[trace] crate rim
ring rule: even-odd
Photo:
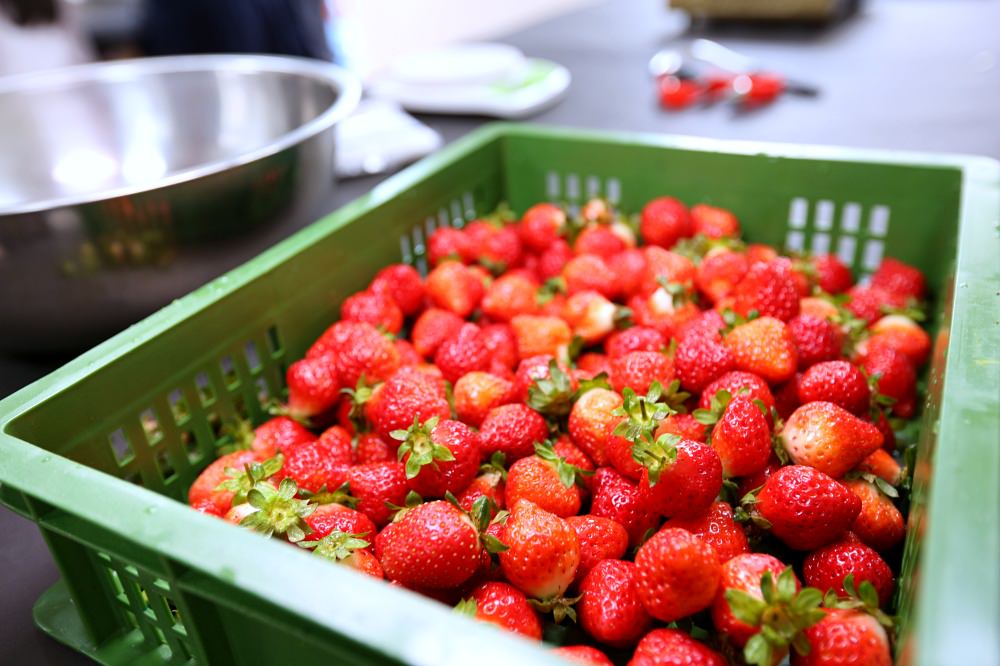
[[[358,214],[391,199],[467,153],[506,136],[634,143],[652,147],[786,158],[863,162],[960,170],[962,178],[955,281],[960,281],[964,256],[973,254],[976,243],[997,244],[996,227],[1000,214],[1000,161],[978,156],[709,139],[697,137],[569,129],[498,122],[475,131],[374,187],[371,191],[104,342],[42,378],[0,401],[0,483],[29,491],[45,503],[91,521],[99,517],[104,526],[139,544],[154,538],[162,555],[212,576],[232,577],[232,565],[239,563],[238,582],[245,591],[343,634],[348,640],[375,645],[369,629],[322,608],[322,598],[345,584],[368,587],[373,613],[387,601],[478,641],[489,636],[490,629],[472,626],[431,601],[329,567],[308,558],[288,559],[287,545],[266,542],[213,518],[196,515],[181,503],[64,458],[8,434],[9,424],[43,401],[120,358],[274,268],[304,246],[353,219]],[[946,565],[967,551],[970,537],[982,555],[973,562],[961,558],[967,579],[982,576],[965,587],[965,592],[981,591],[984,584],[1000,593],[999,572],[989,566],[1000,558],[1000,538],[995,534],[971,534],[962,521],[932,520],[924,537],[923,572]],[[918,610],[928,603],[956,608],[963,591],[935,585],[923,575],[919,582],[916,625],[918,663],[940,663],[929,660],[931,655],[941,656],[964,645],[969,635],[959,627],[944,635]],[[947,345],[950,357],[962,340],[959,334],[976,298],[993,295],[999,285],[954,290],[952,336]],[[942,514],[941,504],[954,505],[950,495],[977,491],[963,487],[959,478],[934,470],[927,515]],[[973,381],[967,369],[946,367],[941,412],[955,399],[948,386]],[[157,530],[143,525],[142,512],[153,510],[170,523],[185,522],[184,540],[172,526]],[[1000,433],[1000,416],[994,413],[972,425],[973,434],[986,437]],[[976,458],[969,451],[957,457],[970,463],[998,462],[997,448],[976,447]],[[1000,325],[983,331],[977,349],[1000,349]],[[276,584],[264,575],[275,566],[295,562],[296,574]],[[388,657],[419,660],[401,640],[384,648]],[[542,659],[542,653],[525,641],[512,641],[511,648],[531,659]],[[998,637],[995,622],[1000,616],[995,605],[986,620],[987,640]],[[939,440],[960,435],[956,424],[942,420]],[[308,592],[303,598],[286,599],[282,593],[291,583]],[[105,491],[100,498],[86,496],[91,483],[101,483]],[[238,553],[248,548],[258,548],[259,557],[242,561]],[[212,543],[214,564],[206,564],[202,544]],[[1000,489],[998,465],[994,463],[991,492]],[[72,474],[80,481],[61,488],[56,482]],[[997,501],[985,505],[996,517]],[[108,517],[107,506],[115,506],[119,514]],[[467,654],[482,655],[471,642]],[[988,502],[985,490],[977,494]]]

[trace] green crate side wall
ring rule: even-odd
[[[262,406],[282,389],[284,370],[335,317],[340,300],[369,283],[377,267],[401,260],[400,236],[411,236],[408,251],[421,253],[410,232],[441,224],[458,225],[497,206],[502,192],[498,149],[487,147],[434,176],[420,188],[370,211],[353,224],[338,228],[316,245],[303,250],[296,258],[213,306],[211,313],[198,313],[161,337],[26,414],[11,425],[8,432],[87,465],[180,500],[193,479],[213,458],[214,449],[227,441],[221,427],[236,417],[249,417],[257,424],[267,417]],[[177,641],[174,635],[145,620],[162,605],[153,594],[144,609],[141,586],[124,597],[109,586],[80,588],[74,580],[128,579],[127,568],[143,562],[148,568],[155,553],[108,537],[102,549],[84,544],[84,549],[50,547],[83,614],[118,620],[92,632],[112,650],[139,642],[161,658],[183,663],[189,654],[204,649],[199,640]],[[249,620],[241,609],[232,609],[216,620],[229,636],[241,637],[236,663],[258,663],[255,658],[276,646],[289,625],[266,627],[264,620]],[[74,437],[73,424],[54,416],[67,413],[86,414],[94,394],[122,407]],[[12,488],[2,488],[5,502],[30,516],[30,498]],[[136,386],[136,368],[143,368],[151,386]],[[94,531],[80,526],[62,531],[62,538]],[[172,588],[161,568],[154,579]],[[347,653],[331,652],[337,663],[346,663]],[[127,602],[127,609],[108,603],[109,598]],[[349,654],[365,655],[360,645]],[[291,295],[283,285],[297,285]],[[183,622],[183,631],[195,630]]]
[[[479,213],[506,197],[517,210],[546,197],[550,174],[578,174],[584,184],[588,174],[606,174],[630,185],[622,191],[624,208],[633,210],[650,197],[669,191],[690,202],[700,200],[731,207],[741,214],[749,239],[782,244],[790,196],[823,197],[854,184],[849,200],[868,205],[891,203],[894,222],[900,212],[938,231],[903,236],[890,224],[891,252],[926,268],[932,281],[940,280],[928,248],[941,257],[941,239],[949,226],[944,203],[917,206],[885,196],[883,188],[867,197],[868,183],[876,179],[858,166],[834,163],[834,175],[803,161],[732,155],[704,155],[660,148],[575,145],[515,136],[504,141],[502,163],[498,145],[492,145],[428,179],[422,186],[364,215],[357,223],[336,230],[299,256],[189,320],[100,373],[22,417],[12,427],[12,433],[123,478],[135,480],[152,489],[179,498],[219,441],[219,426],[234,415],[248,413],[260,421],[260,399],[280,391],[282,365],[299,356],[336,313],[335,305],[346,295],[366,284],[376,266],[400,259],[398,238],[422,220],[451,209],[453,202],[474,191]],[[71,410],[86,413],[93,392],[123,406],[117,413],[74,438],[73,423],[53,417]],[[942,177],[942,170],[901,168],[910,191],[935,194],[934,201],[945,201],[958,178]],[[766,169],[794,179],[813,169],[814,186],[780,190],[773,179],[758,175],[766,159]],[[107,438],[119,430],[129,441],[132,456],[120,465]],[[179,389],[190,413],[178,419],[168,397]],[[248,340],[254,344],[261,367],[252,370],[243,351]],[[315,277],[331,266],[347,278],[332,282]],[[144,367],[153,387],[135,386],[136,368]],[[277,330],[282,345],[273,350],[269,342],[271,330]],[[220,362],[226,357],[236,382],[230,382]],[[198,382],[200,376],[212,390],[207,395]],[[267,316],[260,316],[261,302],[268,304]],[[283,286],[297,285],[292,297]],[[173,477],[163,481],[164,469],[171,471]],[[697,178],[698,173],[714,174],[710,179]],[[264,381],[266,393],[257,386],[257,379]],[[206,349],[205,341],[218,341]]]

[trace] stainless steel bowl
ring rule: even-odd
[[[333,185],[334,124],[357,106],[361,84],[344,70],[318,61],[274,56],[210,55],[142,59],[80,66],[0,79],[0,349],[19,351],[69,350],[90,344],[142,317],[258,252],[271,224],[309,213]]]

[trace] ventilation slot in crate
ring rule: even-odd
[[[427,241],[438,228],[450,228],[461,229],[470,221],[476,218],[477,212],[475,203],[476,199],[472,192],[465,192],[459,197],[451,200],[432,214],[427,216],[422,223],[414,227],[410,233],[400,238],[400,254],[402,263],[413,265],[422,275],[426,275],[428,270],[427,253]]]
[[[888,206],[875,204],[866,210],[860,203],[846,202],[839,206],[832,200],[816,200],[812,206],[806,198],[793,198],[790,204],[785,244],[788,250],[816,254],[832,253],[849,266],[864,280],[878,267],[884,255],[885,242],[889,232],[890,210]]]

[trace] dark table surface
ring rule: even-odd
[[[569,67],[574,81],[565,100],[532,120],[541,123],[578,127],[683,134],[709,137],[980,154],[1000,159],[1000,2],[991,0],[887,0],[869,3],[857,14],[832,26],[698,26],[697,33],[717,40],[790,77],[816,84],[822,91],[818,98],[785,97],[766,109],[740,114],[725,106],[668,113],[658,109],[645,65],[652,54],[662,47],[692,35],[684,18],[664,12],[665,0],[613,0],[523,30],[505,39],[530,55],[550,58]],[[87,661],[41,634],[31,623],[31,608],[37,596],[57,579],[57,572],[33,525],[9,512],[0,512],[0,664],[79,664]],[[15,358],[0,356],[0,397],[59,367],[64,358]],[[344,182],[318,207],[317,217],[369,190],[381,177],[373,177]],[[423,119],[450,141],[479,126],[488,119],[465,117]],[[284,237],[316,218],[289,221],[275,232]]]

